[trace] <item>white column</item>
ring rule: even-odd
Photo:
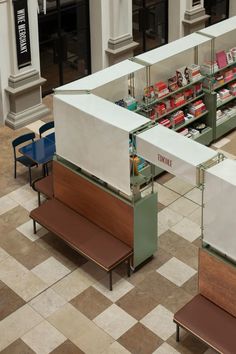
[[[5,123],[9,126],[15,129],[26,125],[40,118],[46,114],[48,114],[48,109],[42,104],[41,91],[41,85],[46,81],[40,75],[39,47],[38,32],[38,25],[37,0],[28,0],[28,14],[30,39],[31,59],[31,64],[23,68],[18,68],[17,58],[14,13],[12,0],[5,0],[6,5],[5,10],[8,32],[8,36],[5,40],[5,47],[6,51],[2,52],[4,66],[2,66],[4,71],[6,66],[6,72],[4,75],[4,83],[2,87],[4,99],[8,102],[8,111],[5,115]],[[6,60],[8,60],[8,65],[6,65]]]
[[[234,0],[230,0],[229,3],[229,17],[236,16],[236,1]]]
[[[90,0],[90,22],[91,44],[91,50],[92,72],[96,71],[106,67],[114,63],[130,57],[133,55],[133,49],[138,45],[133,41],[132,30],[132,0],[98,0],[94,1]]]

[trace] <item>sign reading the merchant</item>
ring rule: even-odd
[[[31,64],[30,38],[29,33],[28,11],[28,7],[27,0],[13,0],[14,11],[15,23],[16,45],[17,53],[18,68],[21,68],[27,66]]]

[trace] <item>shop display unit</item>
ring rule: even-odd
[[[236,50],[235,46],[236,26],[236,17],[232,17],[227,20],[199,31],[199,33],[211,39],[212,45],[212,51],[211,60],[206,71],[204,72],[205,78],[203,82],[206,91],[207,99],[207,103],[213,122],[213,140],[216,140],[228,132],[236,127],[236,102],[235,98],[236,78]]]

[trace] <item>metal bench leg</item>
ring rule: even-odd
[[[109,287],[110,291],[114,290],[112,288],[112,271],[113,270],[109,271]]]
[[[41,204],[40,192],[38,192],[38,206],[42,205]]]
[[[176,322],[176,341],[179,342],[180,341],[179,336],[179,326]]]
[[[130,277],[130,273],[131,263],[131,258],[130,256],[127,262],[127,276]]]
[[[34,233],[35,235],[37,231],[36,230],[36,222],[37,221],[33,220],[33,227]]]

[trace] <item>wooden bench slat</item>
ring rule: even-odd
[[[62,203],[55,199],[52,199],[47,201],[30,213],[30,217],[50,231],[54,233],[70,244],[76,249],[108,271],[113,268],[120,262],[132,254],[132,249],[121,241],[117,239],[112,235],[97,226]]]
[[[196,296],[174,315],[174,321],[192,333],[215,349],[222,353],[227,354],[235,353],[236,349],[236,318],[213,303],[200,294]]]

